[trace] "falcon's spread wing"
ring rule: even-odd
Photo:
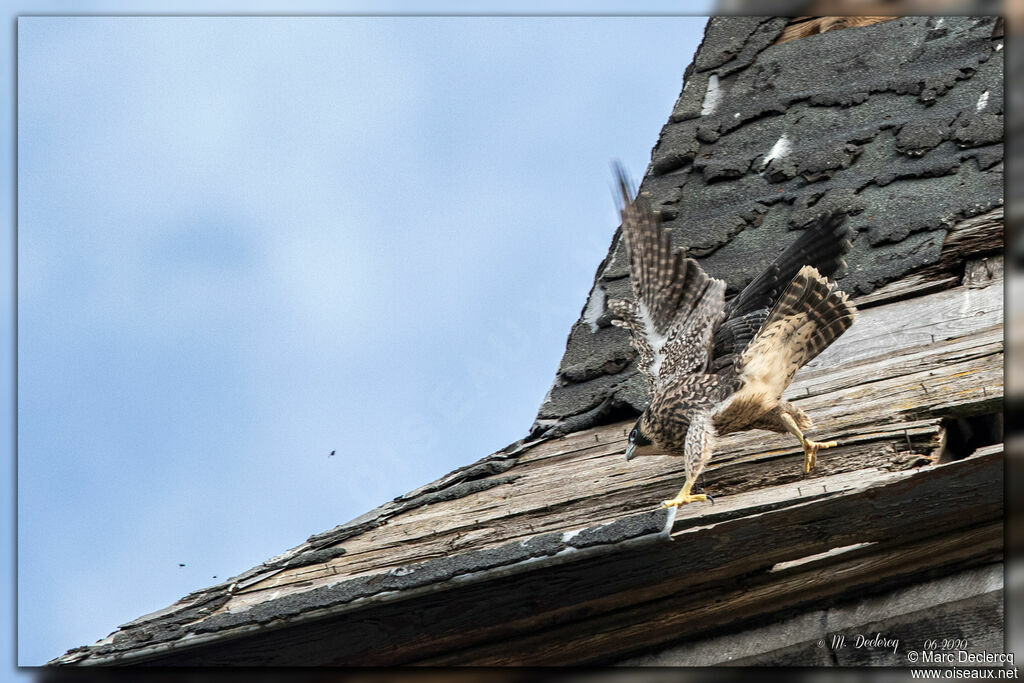
[[[725,282],[709,277],[693,259],[686,258],[684,250],[673,250],[670,236],[643,196],[631,200],[631,187],[623,169],[617,165],[615,169],[622,199],[622,229],[629,259],[635,302],[615,300],[608,305],[618,319],[614,323],[631,331],[633,344],[639,354],[639,366],[654,386],[673,376],[701,372],[707,368],[712,330],[723,314]]]
[[[855,310],[835,283],[825,278],[813,266],[804,266],[793,279],[769,315],[761,329],[741,356],[737,368],[738,375],[746,383],[739,393],[753,389],[765,389],[774,402],[778,402],[798,370],[824,350],[854,322]]]
[[[844,265],[843,256],[850,248],[850,230],[842,213],[821,216],[809,227],[760,274],[751,281],[726,307],[725,319],[715,332],[712,342],[710,371],[722,374],[731,374],[736,370],[735,365],[747,347],[767,321],[770,312],[779,302],[784,288],[790,285],[804,265],[813,265],[821,276],[831,276]]]
[[[727,307],[726,318],[713,337],[710,370],[735,392],[715,416],[716,425],[724,431],[729,425],[749,423],[751,417],[775,407],[797,371],[830,344],[852,324],[855,311],[843,292],[827,277],[843,266],[843,255],[850,249],[849,230],[844,213],[822,216],[792,244],[760,275],[753,280]]]
[[[824,277],[812,266],[804,266],[793,279],[771,311],[761,328],[740,356],[733,370],[736,377],[736,390],[713,417],[721,432],[733,428],[736,424],[758,426],[756,417],[776,408],[780,404],[782,395],[799,369],[815,357],[844,332],[854,321],[855,309],[835,283]]]

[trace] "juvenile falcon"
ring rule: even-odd
[[[819,449],[835,446],[836,442],[811,441],[804,434],[813,424],[804,411],[781,398],[799,368],[817,356],[853,323],[856,310],[830,277],[843,263],[842,255],[851,248],[844,214],[825,215],[816,221],[726,305],[724,281],[710,277],[681,249],[673,251],[670,234],[650,207],[646,194],[631,200],[631,187],[622,168],[615,166],[622,203],[621,216],[635,301],[614,300],[609,303],[617,325],[629,329],[639,357],[638,366],[650,383],[651,402],[630,433],[625,457],[654,454],[682,455],[687,479],[677,497],[662,503],[667,508],[707,499],[707,495],[691,493],[692,487],[710,459],[716,436],[753,429],[793,433],[800,441],[805,453],[804,472],[813,469]]]

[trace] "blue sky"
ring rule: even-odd
[[[676,97],[706,20],[696,17],[50,17],[18,20],[18,663],[31,666],[105,636],[118,625],[241,570],[524,436],[555,374],[570,326],[576,320],[617,224],[610,188],[609,160],[620,159],[639,178]],[[669,10],[664,2],[638,7],[563,3],[552,10]],[[407,10],[407,6],[366,4],[332,5],[329,10]],[[127,11],[139,5],[105,5],[89,10],[76,3],[75,11]],[[228,12],[275,9],[221,5]]]

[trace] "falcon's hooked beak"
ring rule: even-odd
[[[656,451],[652,448],[652,442],[641,431],[640,421],[639,419],[629,434],[627,448],[625,452],[625,456],[628,461],[639,455],[646,455]]]

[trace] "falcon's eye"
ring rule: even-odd
[[[630,443],[634,443],[638,434],[638,430],[634,427],[630,433],[629,436],[629,441]]]

